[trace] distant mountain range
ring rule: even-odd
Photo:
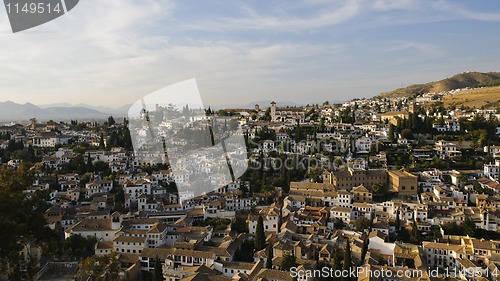
[[[431,92],[440,92],[469,87],[471,88],[480,86],[484,84],[500,81],[500,72],[490,72],[486,73],[476,72],[464,72],[442,80],[423,84],[417,84],[387,92],[382,93],[378,96],[387,97],[411,97],[419,94]]]
[[[39,105],[37,106],[43,109],[52,108],[54,107],[73,108],[77,107],[91,109],[104,113],[114,115],[124,116],[128,114],[127,113],[131,105],[127,104],[117,108],[113,108],[101,106],[96,106],[85,104],[82,103],[73,105],[74,104],[66,103],[57,103],[53,104],[43,105]]]
[[[71,119],[83,119],[98,120],[107,118],[110,114],[116,117],[126,116],[128,109],[131,106],[128,105],[115,109],[103,107],[95,107],[83,104],[76,105],[66,104],[68,103],[39,106],[30,103],[20,104],[9,101],[4,102],[0,102],[0,121],[5,122],[22,121],[26,121],[32,118],[36,118],[42,121],[46,120],[63,121],[67,121]]]
[[[41,105],[35,105],[31,103],[20,104],[9,101],[4,102],[0,102],[0,122],[25,122],[32,118],[36,118],[41,121],[53,120],[56,121],[67,121],[73,119],[103,120],[111,115],[115,117],[122,117],[126,116],[131,105],[125,105],[118,108],[112,108],[101,106],[94,106],[86,104],[78,104],[74,105],[67,103],[61,103]],[[212,109],[233,108],[244,108],[253,109],[256,103],[263,108],[270,106],[271,100],[253,102],[243,105],[221,105],[211,106]],[[301,106],[293,102],[284,102],[276,101],[278,106],[282,107],[287,106]]]

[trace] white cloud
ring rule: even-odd
[[[432,5],[436,10],[442,11],[456,18],[490,22],[500,22],[500,13],[496,12],[490,12],[476,11],[459,4],[455,2],[445,1],[435,1]]]
[[[69,101],[73,103],[107,104],[117,106],[133,102],[139,97],[164,86],[194,77],[207,87],[202,92],[206,93],[210,102],[225,102],[232,99],[225,96],[229,92],[249,93],[272,84],[276,86],[288,83],[283,77],[320,68],[322,63],[342,56],[342,47],[332,44],[269,42],[255,42],[236,40],[172,40],[166,34],[150,29],[156,27],[171,11],[173,5],[159,6],[159,2],[149,1],[145,8],[140,8],[142,3],[134,0],[109,0],[95,12],[96,3],[84,1],[67,15],[46,25],[38,27],[32,32],[13,34],[0,38],[3,50],[0,54],[0,100],[28,101],[40,104]],[[319,61],[314,57],[322,54],[326,57]],[[244,85],[257,85],[253,90]],[[233,103],[242,99],[235,96]],[[42,29],[50,32],[41,33]]]
[[[144,46],[156,42],[161,45],[163,40],[150,35],[147,29],[155,27],[155,23],[169,14],[174,6],[167,1],[158,2],[151,0],[140,1],[128,0],[111,0],[95,1],[83,1],[67,14],[51,22],[21,33],[12,34],[5,15],[0,19],[2,31],[8,28],[8,32],[0,37],[2,48],[0,55],[0,100],[12,99],[21,101],[50,102],[57,102],[69,99],[81,102],[94,99],[95,103],[108,102],[116,99],[117,95],[110,92],[111,98],[106,98],[107,90],[112,89],[118,93],[117,86],[125,84],[136,76],[135,69],[142,69],[142,64],[153,59],[147,56],[147,50]]]
[[[315,8],[316,12],[308,16],[298,15],[285,10],[275,10],[270,14],[261,14],[252,8],[246,5],[239,6],[246,14],[242,17],[228,17],[212,20],[196,21],[182,26],[183,28],[201,30],[210,30],[215,31],[244,29],[247,30],[271,30],[286,31],[311,30],[321,28],[331,27],[350,20],[359,15],[362,7],[362,0],[343,0],[341,5],[333,1],[320,1],[306,2],[309,9]],[[298,6],[295,2],[291,7]]]
[[[370,64],[380,67],[396,63],[404,66],[424,58],[429,59],[445,57],[449,52],[438,42],[401,41],[397,36],[382,42],[374,40],[378,47],[362,49],[365,59],[357,59],[352,47],[352,39],[345,39],[332,31],[338,25],[352,22],[357,30],[372,28],[382,14],[386,25],[398,25],[398,20],[407,20],[412,23],[434,19],[438,13],[440,20],[457,18],[450,7],[430,5],[425,11],[431,14],[421,17],[422,5],[418,0],[372,0],[339,1],[319,0],[295,2],[279,2],[263,12],[252,6],[239,6],[243,13],[241,17],[229,14],[217,19],[180,17],[172,20],[176,7],[171,1],[157,0],[85,0],[66,15],[47,24],[26,32],[11,34],[5,14],[0,13],[0,41],[0,100],[30,101],[41,104],[56,102],[86,103],[116,106],[133,102],[140,97],[159,88],[190,78],[198,78],[201,91],[211,103],[236,103],[275,97],[282,100],[307,100],[316,95],[324,96],[338,89],[346,90],[361,75],[374,72],[362,68],[370,68]],[[485,15],[472,13],[468,17],[480,17]],[[459,10],[458,16],[463,17],[464,11]],[[495,14],[484,17],[495,19]],[[368,58],[370,54],[381,57]],[[312,34],[316,36],[300,37]]]
[[[398,10],[407,10],[414,9],[418,7],[420,1],[416,0],[374,0],[369,3],[371,3],[371,7],[376,10],[385,11],[397,9]]]
[[[413,51],[412,52],[417,55],[423,55],[427,58],[433,58],[442,57],[448,53],[437,45],[427,43],[410,41],[399,41],[397,42],[393,42],[389,48],[384,51],[389,52],[393,52],[407,50]],[[413,57],[417,60],[418,58]]]

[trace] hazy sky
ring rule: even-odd
[[[195,77],[206,104],[242,104],[262,100],[292,101],[298,103],[312,103],[373,96],[380,92],[411,84],[437,80],[465,71],[500,71],[500,1],[380,0],[235,1],[103,0],[80,0],[80,4],[66,15],[49,23],[24,32],[12,34],[5,10],[0,9],[0,101],[28,102],[42,104],[69,102],[116,107],[134,102],[142,96],[165,86]]]

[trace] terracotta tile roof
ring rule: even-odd
[[[257,280],[270,280],[289,281],[293,281],[293,279],[290,273],[291,272],[277,270],[269,269],[261,269],[257,275],[256,276]],[[263,279],[258,279],[261,278]]]
[[[145,237],[127,236],[118,236],[112,241],[117,243],[121,242],[130,243],[144,243],[146,242],[146,238]]]
[[[164,259],[166,258],[173,253],[173,248],[144,248],[140,255],[142,257],[154,258],[159,257],[157,258]]]
[[[81,221],[77,223],[73,226],[67,229],[78,232],[91,231],[108,231],[112,230],[112,226],[111,219],[82,219]]]

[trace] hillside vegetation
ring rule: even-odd
[[[500,86],[495,87],[489,87],[473,89],[468,90],[459,92],[452,95],[448,95],[443,97],[443,105],[446,107],[453,105],[457,107],[464,106],[479,108],[485,108],[489,109],[498,108],[500,104]]]
[[[421,84],[412,85],[404,88],[401,88],[388,92],[381,93],[380,96],[385,97],[412,97],[419,94],[431,92],[440,92],[469,87],[474,88],[480,86],[494,86],[500,79],[500,72],[490,72],[486,73],[474,72],[466,72],[438,81]]]

